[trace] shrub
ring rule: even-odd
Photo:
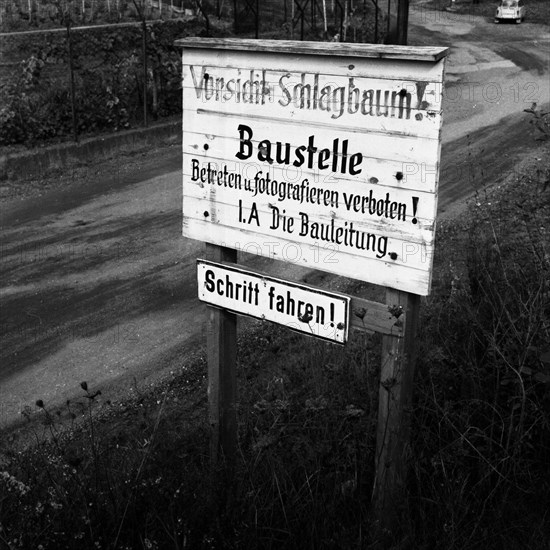
[[[512,184],[496,193],[477,194],[470,207],[474,212],[468,221],[448,234],[437,247],[464,250],[461,261],[453,260],[446,270],[446,293],[433,296],[424,309],[423,351],[420,355],[417,401],[414,486],[411,508],[418,525],[429,524],[441,548],[544,548],[548,521],[540,513],[539,505],[550,489],[548,466],[550,458],[550,367],[545,358],[550,334],[550,242],[546,225],[550,215],[549,171],[547,167],[522,175]],[[532,524],[540,526],[526,536]],[[431,538],[428,529],[421,536]]]
[[[143,106],[143,77],[141,39],[141,29],[137,27],[101,28],[72,32],[76,116],[78,133],[83,134],[104,130],[119,130],[141,121]],[[53,137],[72,135],[72,118],[69,71],[65,33],[44,33],[39,40],[30,42],[16,36],[6,39],[5,58],[23,58],[15,71],[0,83],[0,98],[3,106],[0,112],[0,145],[23,144],[30,145]],[[181,53],[174,47],[174,41],[185,34],[183,22],[179,21],[154,22],[148,29],[148,111],[153,118],[178,114],[181,110]]]

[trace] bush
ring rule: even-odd
[[[120,130],[141,121],[143,109],[143,74],[141,44],[141,29],[137,27],[100,28],[72,33],[76,120],[79,135],[104,130]],[[0,97],[3,107],[0,112],[0,145],[23,144],[30,145],[53,137],[72,135],[72,116],[69,69],[65,33],[44,33],[39,41],[29,41],[17,36],[6,39],[6,49],[3,55],[7,58],[23,58],[14,72],[0,83]],[[148,82],[147,99],[149,116],[155,118],[181,113],[181,52],[174,47],[174,41],[185,34],[183,21],[165,21],[148,26]]]
[[[432,297],[424,309],[423,346],[419,368],[414,449],[415,453],[414,489],[411,508],[418,525],[429,525],[434,534],[433,543],[442,548],[516,548],[543,549],[547,544],[548,520],[540,512],[540,503],[546,499],[550,489],[548,466],[550,459],[550,365],[547,356],[550,331],[550,240],[547,230],[550,208],[549,170],[542,168],[521,176],[505,189],[476,196],[469,208],[474,212],[466,223],[449,231],[438,243],[438,249],[465,250],[460,262],[445,255],[446,292]],[[432,538],[426,529],[421,537]]]

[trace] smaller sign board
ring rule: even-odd
[[[348,332],[350,301],[349,297],[319,289],[306,285],[285,281],[230,265],[220,264],[204,260],[197,260],[198,298],[212,305],[240,314],[276,323],[306,334],[343,344],[347,341]]]

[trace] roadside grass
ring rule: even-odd
[[[550,243],[548,222],[550,218],[550,172],[548,168],[549,148],[544,145],[528,171],[520,171],[504,186],[477,193],[470,204],[469,215],[440,228],[438,235],[436,271],[445,284],[425,302],[423,311],[424,327],[415,388],[417,400],[413,441],[413,465],[411,501],[417,504],[410,509],[416,525],[429,526],[420,540],[430,540],[439,548],[544,548],[550,539],[548,509],[550,489],[550,303]]]
[[[93,387],[81,383],[82,397],[56,411],[40,400],[25,412],[34,441],[19,446],[15,433],[2,433],[0,464],[0,549],[295,549],[375,549],[546,550],[550,539],[550,195],[549,142],[537,148],[537,158],[503,184],[478,193],[460,216],[439,224],[434,291],[423,303],[420,333],[406,502],[396,502],[400,520],[384,539],[376,539],[369,510],[373,474],[380,348],[378,335],[354,334],[345,348],[305,337],[280,327],[253,322],[240,334],[238,347],[239,447],[233,482],[210,467],[207,417],[206,364],[203,349],[187,359],[178,373],[151,392],[137,393],[131,401],[111,403]]]
[[[499,0],[481,0],[479,4],[475,4],[470,0],[457,0],[453,2],[450,0],[431,0],[422,4],[422,6],[440,11],[447,11],[450,7],[452,12],[467,15],[472,15],[483,16],[491,19],[495,16],[496,9],[499,4]],[[550,3],[546,0],[528,0],[525,2],[526,10],[526,21],[543,25],[550,25]]]

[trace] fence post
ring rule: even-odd
[[[375,33],[374,42],[378,44],[379,32],[379,20],[378,22],[379,15],[379,11],[378,0],[373,0],[375,7]]]
[[[148,75],[147,52],[147,27],[144,13],[142,15],[142,45],[143,67],[143,126],[146,127],[148,126],[147,99],[147,85]]]
[[[259,37],[259,0],[256,0],[255,7],[255,38],[258,39]]]
[[[290,27],[291,31],[291,39],[294,39],[294,27],[295,7],[295,0],[291,0],[291,23]]]
[[[73,137],[75,142],[78,143],[78,134],[76,110],[74,67],[73,58],[71,26],[71,18],[70,16],[66,11],[65,16],[66,33],[68,53],[68,61],[70,77],[71,110],[72,120]]]
[[[409,0],[398,0],[397,17],[397,39],[396,43],[400,45],[406,45],[408,38],[408,29],[409,7]]]
[[[210,37],[210,24],[209,17],[207,11],[203,6],[203,4],[201,0],[195,0],[195,4],[197,8],[205,19],[206,27],[206,35]]]
[[[388,11],[386,44],[407,45],[407,37],[409,9],[409,0],[393,0],[393,4],[390,0],[388,0]]]
[[[146,0],[141,0],[141,4],[136,0],[132,1],[141,20],[142,38],[142,55],[143,77],[143,126],[148,127],[147,112],[147,83],[148,77],[147,54],[147,29],[145,7],[146,9]]]
[[[236,314],[211,306],[207,306],[208,315],[207,326],[208,384],[209,420],[211,431],[211,458],[212,466],[216,468],[224,466],[230,475],[235,462],[237,445],[236,376],[237,325]],[[206,243],[207,258],[212,261],[237,263],[237,250]]]
[[[393,315],[399,318],[401,311],[404,315],[403,336],[384,335],[382,339],[382,362],[380,376],[377,436],[375,463],[375,479],[373,493],[373,502],[379,530],[390,530],[395,524],[397,513],[403,502],[405,485],[407,460],[409,444],[414,371],[417,351],[416,340],[419,319],[420,295],[386,288],[386,303]]]

